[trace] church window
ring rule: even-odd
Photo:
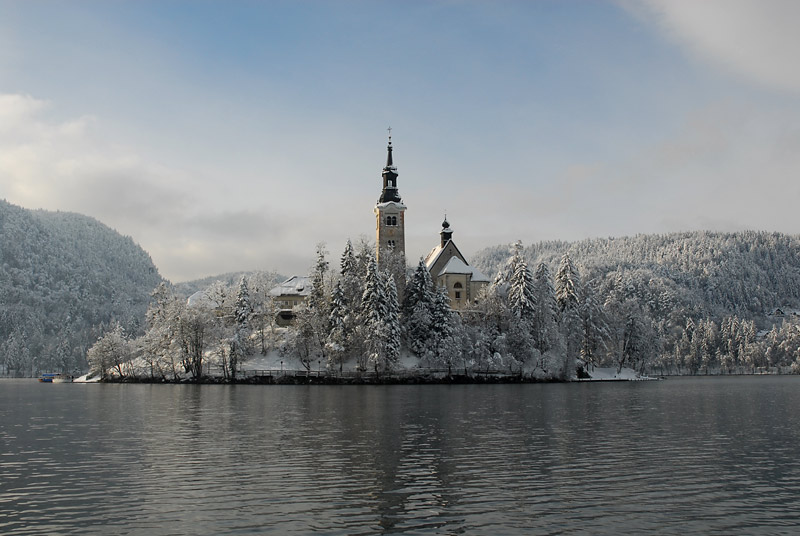
[[[454,284],[454,288],[460,289],[464,287],[463,286],[461,282],[457,282]]]
[[[389,249],[394,249],[395,247],[395,241],[393,240],[388,240],[388,245]]]
[[[456,300],[460,300],[461,298],[461,293],[460,291],[456,291],[455,294],[455,298]]]
[[[397,217],[395,216],[387,216],[386,219],[386,225],[389,226],[396,226],[397,224]]]

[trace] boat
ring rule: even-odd
[[[39,382],[48,383],[70,383],[73,381],[72,376],[66,374],[56,373],[44,373],[39,377]]]

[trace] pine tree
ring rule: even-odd
[[[373,363],[376,368],[381,356],[383,340],[382,322],[386,315],[386,306],[385,287],[381,274],[378,270],[375,258],[371,257],[367,264],[367,270],[364,282],[364,291],[361,302],[361,315],[364,337],[365,355],[359,359],[359,367],[365,370],[367,363]]]
[[[453,340],[454,324],[454,314],[450,306],[449,297],[445,288],[439,287],[434,294],[433,306],[431,310],[431,326],[432,324],[431,337],[434,351],[433,356],[434,360],[444,364],[450,368],[455,357],[455,345]]]
[[[403,315],[402,319],[403,329],[409,349],[417,356],[423,356],[431,344],[432,322],[435,289],[429,273],[421,258],[406,288],[406,293],[403,305]]]
[[[385,370],[390,370],[396,367],[400,355],[401,347],[400,309],[398,299],[394,278],[387,272],[384,277],[386,301],[385,317],[383,322],[384,332],[384,353],[383,366]]]
[[[353,247],[352,242],[348,239],[340,261],[340,275],[344,277],[348,274],[353,274],[357,273],[357,264]]]
[[[502,268],[498,272],[491,285],[492,288],[504,295],[511,279],[512,279],[515,269],[523,259],[523,247],[522,242],[518,240],[510,248],[511,255]]]
[[[250,333],[249,325],[252,313],[252,309],[249,296],[249,291],[245,277],[243,276],[240,281],[234,306],[234,334],[230,341],[230,349],[228,357],[229,371],[232,378],[235,379],[240,365],[251,352]]]
[[[317,244],[317,258],[312,275],[312,287],[307,301],[309,309],[320,315],[327,315],[327,304],[325,286],[325,281],[328,270],[328,263],[325,259],[326,252],[324,243]]]
[[[341,281],[339,281],[334,288],[331,303],[331,307],[328,322],[330,326],[330,331],[327,339],[328,355],[327,365],[329,370],[338,364],[340,373],[342,371],[343,363],[348,353],[349,341],[349,324],[348,320],[349,312],[349,308],[345,296]]]
[[[532,327],[536,310],[536,299],[533,286],[533,278],[527,264],[520,254],[514,256],[515,261],[512,267],[513,271],[509,282],[508,299],[509,305],[512,312],[516,318]]]
[[[577,292],[580,282],[578,274],[568,254],[566,252],[561,260],[555,281],[555,292],[560,314],[560,326],[565,345],[564,360],[562,370],[562,379],[570,380],[575,369],[574,364],[579,351],[581,338],[581,325],[578,304],[579,300]]]
[[[579,284],[579,276],[567,252],[562,257],[555,279],[555,290],[557,303],[562,314],[568,309],[577,309],[578,299],[578,295],[577,291]]]
[[[544,262],[538,265],[534,278],[534,294],[536,301],[536,311],[534,323],[534,338],[537,349],[543,354],[549,351],[555,344],[557,314],[558,316],[558,306],[552,281],[549,270]]]
[[[579,313],[582,335],[581,340],[580,355],[587,365],[596,366],[600,359],[600,353],[606,349],[606,341],[610,335],[602,307],[596,298],[591,282],[582,284],[579,308]]]

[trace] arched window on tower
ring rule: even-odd
[[[463,284],[462,286],[461,282],[457,282],[453,285],[455,297],[456,301],[461,299],[461,293],[462,295],[461,289],[463,289]]]
[[[386,225],[389,226],[396,226],[397,224],[397,217],[395,216],[387,216],[386,219]]]

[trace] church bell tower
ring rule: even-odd
[[[383,188],[374,210],[376,217],[376,255],[380,269],[389,269],[395,277],[395,281],[400,293],[405,281],[405,255],[404,214],[407,207],[403,204],[397,188],[397,170],[393,163],[391,129],[389,129],[389,138],[387,150],[387,162],[382,172]]]

